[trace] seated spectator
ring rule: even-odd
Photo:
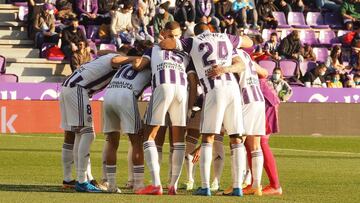
[[[355,86],[355,88],[360,88],[360,75],[359,74],[355,74],[353,77],[353,81]]]
[[[344,22],[347,29],[348,31],[351,26],[352,29],[354,23],[356,27],[359,27],[360,13],[360,3],[356,0],[346,0],[341,6],[341,13],[343,17]]]
[[[270,39],[265,43],[264,48],[265,53],[273,59],[276,60],[280,60],[278,49],[279,45],[277,33],[275,32],[270,34]]]
[[[179,23],[184,31],[188,29],[193,29],[193,28],[195,25],[195,8],[191,1],[189,0],[177,0],[176,2],[176,6],[174,15],[174,19]]]
[[[275,5],[273,4],[273,0],[259,0],[259,2],[257,5],[257,10],[259,17],[259,24],[260,24],[262,28],[267,28],[276,29],[276,28],[278,24],[277,20],[274,17],[272,13],[273,12],[277,11],[277,9]]]
[[[329,10],[332,12],[339,12],[340,8],[340,5],[335,2],[335,0],[316,0],[316,5],[317,9],[322,10],[324,9]]]
[[[139,19],[141,19],[140,25],[146,34],[148,28],[152,22],[154,17],[155,17],[156,11],[156,9],[155,4],[153,0],[139,0],[138,3],[138,8],[137,12],[138,12]]]
[[[252,54],[251,55],[252,58],[256,61],[258,61],[263,60],[268,58],[267,54],[263,50],[262,46],[263,42],[263,39],[261,35],[255,35],[253,40],[254,44],[254,50]]]
[[[305,43],[304,47],[301,48],[301,54],[304,59],[304,60],[309,61],[316,61],[316,56],[314,52],[313,53],[313,48],[310,46],[312,45],[306,44]]]
[[[220,0],[215,4],[216,10],[216,15],[220,21],[221,32],[224,32],[235,35],[236,34],[237,24],[234,18],[233,19],[232,3],[228,0]]]
[[[214,0],[196,0],[195,3],[196,18],[195,22],[197,23],[201,22],[212,25],[213,30],[220,31],[219,27],[220,25],[220,21],[215,16],[215,5],[213,1]]]
[[[325,64],[330,72],[339,72],[340,74],[344,74],[345,68],[345,67],[342,62],[342,51],[340,46],[337,45],[333,47],[325,63]]]
[[[340,74],[336,72],[335,72],[331,74],[331,81],[328,82],[328,88],[342,88],[343,86],[341,81],[340,80]]]
[[[295,12],[304,12],[305,8],[305,6],[303,0],[287,0],[287,2],[290,6],[292,11]]]
[[[297,61],[301,62],[304,60],[301,54],[301,44],[299,35],[299,31],[295,30],[294,30],[280,42],[279,49],[278,48],[281,58],[292,59],[299,60]]]
[[[55,31],[55,22],[54,11],[55,7],[51,4],[45,3],[47,4],[44,4],[41,12],[36,15],[34,22],[34,26],[33,30],[36,32],[35,39],[35,44],[37,48],[41,48],[41,46],[44,42],[57,44],[59,39],[58,35]]]
[[[121,7],[117,10],[115,12],[113,16],[112,14],[111,25],[111,31],[112,43],[116,44],[119,49],[123,44],[133,44],[134,36],[134,30],[132,18],[133,6],[133,1],[129,0],[125,2],[124,1]]]
[[[360,70],[360,40],[357,40],[352,48],[352,54],[349,65],[353,70]]]
[[[35,33],[33,29],[33,26],[35,18],[41,11],[43,6],[46,2],[46,0],[27,0],[28,4],[28,9],[27,26],[28,36],[30,39],[34,39],[35,37]]]
[[[88,62],[92,60],[91,59],[90,49],[87,45],[86,41],[81,41],[77,43],[78,50],[74,51],[73,56],[72,54],[70,65],[73,72],[83,64]]]
[[[233,2],[233,10],[235,14],[235,17],[236,21],[240,27],[242,27],[246,29],[250,27],[249,25],[251,21],[252,23],[251,29],[252,27],[253,29],[257,29],[261,28],[258,26],[258,14],[256,10],[255,4],[253,0],[237,0]]]
[[[76,11],[81,23],[86,26],[87,25],[98,25],[102,24],[101,19],[98,15],[98,0],[77,0],[76,3]]]
[[[348,78],[345,83],[345,86],[343,87],[348,88],[355,88],[356,87],[354,82],[352,78]]]
[[[107,24],[107,25],[111,23],[111,11],[114,10],[115,6],[116,6],[117,2],[116,0],[98,0],[98,13],[99,23],[103,24]]]
[[[66,58],[70,60],[73,53],[79,49],[77,45],[79,42],[83,41],[87,41],[87,39],[84,32],[77,26],[79,26],[79,22],[77,18],[72,18],[74,19],[70,19],[71,23],[71,25],[63,30],[62,33],[62,41],[61,48],[66,57]]]
[[[162,2],[158,7],[158,13],[155,15],[154,20],[154,29],[155,41],[159,42],[158,41],[163,39],[161,35],[160,34],[161,30],[164,28],[166,23],[174,21],[174,17],[169,12],[169,8],[170,2],[166,0],[162,0]]]
[[[288,100],[289,100],[292,95],[292,89],[288,83],[283,79],[283,75],[281,69],[279,68],[275,68],[273,71],[272,76],[268,81],[269,85],[273,87],[275,90],[280,100],[285,102]]]
[[[292,5],[288,4],[285,0],[278,0],[274,2],[276,3],[275,4],[280,12],[283,12],[287,18],[289,12],[292,11],[291,6]]]
[[[326,83],[325,76],[327,69],[325,65],[326,64],[319,64],[317,67],[307,72],[303,78],[303,81],[305,85],[305,87],[327,87]]]

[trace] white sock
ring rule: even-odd
[[[189,153],[191,153],[195,150],[197,142],[197,139],[193,138],[194,137],[187,136],[186,139],[185,163],[187,174],[187,180],[191,182],[194,182],[195,172],[195,166],[192,162],[193,156]]]
[[[127,158],[128,160],[128,182],[132,182],[134,181],[133,172],[133,159],[132,161],[133,149],[131,144],[129,141],[128,150]]]
[[[107,179],[108,177],[109,188],[116,188],[116,165],[106,165]]]
[[[243,172],[245,167],[244,162],[245,158],[246,160],[245,148],[243,143],[239,143],[241,144],[232,144],[231,146],[232,160],[232,172],[233,178],[232,176],[233,184],[233,188],[242,188],[243,176]]]
[[[252,162],[252,168],[253,182],[252,187],[255,188],[259,188],[261,185],[261,181],[263,166],[264,160],[263,153],[261,149],[254,151],[251,152]]]
[[[172,176],[172,172],[173,156],[173,149],[174,151],[173,147],[170,146],[170,149],[168,159],[168,184],[171,184]]]
[[[75,135],[75,139],[74,143],[73,152],[74,163],[76,172],[77,174],[78,168],[78,157],[79,145],[81,137],[81,134],[80,133],[76,133]],[[76,175],[76,179],[78,182],[78,178]]]
[[[133,168],[134,185],[134,187],[133,185],[134,190],[140,189],[144,187],[144,165],[134,165]]]
[[[149,167],[150,172],[152,179],[152,185],[156,186],[160,186],[161,185],[160,176],[160,167],[158,159],[158,154],[155,143],[154,141],[147,141],[143,143],[144,149],[144,157],[148,167]]]
[[[87,169],[86,173],[87,181],[91,181],[94,180],[93,175],[92,177],[91,162],[90,158],[89,156],[88,162]]]
[[[83,183],[86,181],[87,171],[89,163],[90,153],[90,147],[95,137],[94,133],[93,128],[89,127],[84,127],[80,132],[81,136],[80,143],[79,141],[78,158],[78,164],[77,175],[79,183]]]
[[[160,146],[156,145],[157,150],[158,154],[158,160],[160,167],[162,163],[162,146]]]
[[[106,162],[106,154],[108,146],[108,141],[106,140],[104,144],[103,150],[102,153],[102,179],[103,181],[107,181],[107,177]]]
[[[178,142],[174,143],[174,148],[172,158],[172,166],[171,181],[170,185],[175,187],[176,190],[179,178],[180,177],[183,164],[184,160],[185,152],[185,143],[183,142]]]
[[[202,188],[210,188],[210,174],[211,170],[212,152],[212,144],[210,143],[202,143],[200,153],[200,170],[201,174]]]
[[[247,185],[251,185],[252,179],[251,171],[249,165],[247,158],[246,158],[245,164],[246,166],[244,169],[243,174],[244,172],[244,176],[243,180],[244,179],[243,183]],[[247,152],[245,149],[245,156],[247,157]]]
[[[74,162],[73,149],[74,145],[73,144],[63,143],[62,152],[62,159],[63,169],[64,181],[68,182],[72,180],[72,165]]]
[[[223,136],[219,135],[215,135],[215,140],[213,146],[213,162],[214,178],[213,183],[219,185],[220,183],[221,176],[223,171],[225,154],[224,150],[223,141]]]

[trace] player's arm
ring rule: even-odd
[[[179,40],[181,39],[170,38],[166,38],[159,43],[159,47],[162,49],[168,50],[172,50],[174,49],[186,52],[186,53],[190,54],[191,49],[192,47],[193,39],[191,38],[186,38]]]
[[[189,74],[188,72],[188,76],[189,90],[188,107],[188,112],[192,110],[192,108],[195,104],[197,96],[197,84],[199,84],[199,81],[197,76],[195,72],[190,72]]]
[[[161,40],[159,43],[160,48],[165,50],[169,50],[176,49],[177,46],[176,39],[172,38],[168,38]]]
[[[101,56],[112,53],[117,54],[125,55],[124,54],[124,53],[111,50],[101,50],[97,51],[97,56]]]
[[[243,48],[249,48],[253,46],[253,42],[251,38],[245,35],[240,36],[230,35],[228,33],[228,38],[233,46],[234,49]]]
[[[255,65],[256,71],[258,75],[258,76],[260,79],[263,78],[267,78],[268,76],[268,71],[260,66],[260,65],[256,63],[252,63]]]
[[[214,78],[226,73],[240,73],[244,71],[245,69],[245,64],[243,60],[238,56],[234,56],[232,60],[232,65],[224,67],[225,66],[220,66],[216,65],[212,67],[212,68],[208,73],[208,77]]]
[[[144,57],[144,56],[142,57],[137,59],[132,62],[132,68],[135,70],[140,71],[144,69],[149,67],[150,65],[150,59],[148,57]]]
[[[118,55],[120,56],[116,56],[111,59],[111,62],[113,69],[118,69],[120,65],[121,65],[125,64],[130,63],[140,57],[132,56],[122,56]]]

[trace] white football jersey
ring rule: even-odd
[[[106,91],[118,91],[119,88],[125,88],[133,91],[136,97],[139,97],[145,88],[150,85],[151,77],[151,72],[149,69],[145,69],[142,71],[137,71],[133,69],[131,64],[127,64],[120,67],[120,68],[116,73],[107,87]]]
[[[168,84],[175,84],[185,86],[187,86],[187,68],[190,63],[190,57],[185,53],[180,51],[174,50],[163,50],[158,46],[154,46],[153,48],[149,49],[144,53],[143,57],[148,58],[151,62],[152,81],[152,85],[153,89],[158,86],[165,83]]]
[[[264,102],[264,97],[261,91],[260,86],[259,80],[255,65],[249,54],[242,50],[239,50],[238,53],[239,57],[244,61],[245,65],[245,70],[238,75],[240,76],[239,83],[242,94],[243,100],[243,104],[248,104],[250,103],[259,101]]]
[[[83,87],[89,90],[90,94],[100,91],[107,86],[116,71],[112,68],[111,59],[119,54],[107,54],[87,63],[83,64],[80,68],[74,71],[72,75],[71,75],[64,81],[63,86],[68,86],[72,87],[78,85]]]
[[[226,66],[230,66],[232,63],[232,58],[237,56],[236,49],[240,43],[240,37],[230,35],[223,33],[213,33],[206,31],[205,32],[192,38],[188,38],[180,40],[180,49],[190,54],[192,58],[196,72],[200,81],[202,87],[205,93],[210,89],[212,89],[216,86],[223,84],[224,81],[236,81],[235,77],[232,73],[228,73],[224,74],[216,79],[208,78],[207,73],[212,67],[213,65]]]

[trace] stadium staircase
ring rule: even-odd
[[[71,74],[71,70],[69,64],[65,61],[51,61],[44,58],[39,58],[39,49],[34,48],[34,41],[28,39],[27,34],[26,23],[18,20],[18,7],[10,4],[0,4],[0,55],[6,56],[6,73],[11,73],[19,76],[19,82],[30,82],[34,83],[43,82],[62,82],[66,76]]]

